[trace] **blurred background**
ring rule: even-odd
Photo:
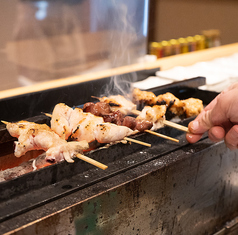
[[[211,29],[216,29],[219,45],[234,43],[238,41],[238,33],[236,29],[238,2],[234,0],[203,0],[199,1],[193,0],[102,0],[52,0],[44,1],[22,0],[0,1],[0,72],[1,90],[31,85],[40,82],[73,76],[136,63],[148,54],[153,54],[150,47],[152,42],[168,41],[172,39],[187,38],[188,36],[203,35],[205,31],[209,33]]]
[[[124,65],[136,62],[137,58],[146,54],[148,10],[148,0],[109,0],[105,1],[99,0],[56,0],[42,1],[20,0],[12,0],[8,1],[0,1],[1,16],[0,57],[1,90],[21,86],[30,85],[39,82],[71,76],[75,75]]]

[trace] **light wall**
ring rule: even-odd
[[[238,42],[238,29],[237,25],[238,21],[238,1],[234,0],[151,0],[151,8],[152,10],[150,22],[150,34],[149,41],[156,41],[167,40],[175,38],[190,36],[201,34],[201,30],[218,29],[221,31],[221,41],[222,45]]]

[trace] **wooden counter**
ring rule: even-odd
[[[200,61],[208,61],[219,57],[223,57],[231,55],[238,52],[238,43],[231,44],[222,46],[216,48],[212,48],[200,51],[184,54],[167,57],[156,60],[158,61],[130,65],[112,69],[96,72],[70,77],[45,82],[36,84],[29,86],[0,91],[0,99],[19,95],[34,92],[45,90],[53,88],[59,87],[76,84],[82,82],[93,80],[120,74],[129,73],[134,71],[151,69],[160,67],[161,70],[166,70],[171,68],[175,66],[188,66]]]

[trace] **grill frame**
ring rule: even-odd
[[[221,151],[221,156],[225,155],[233,157],[237,154],[231,154],[225,147],[224,143],[214,144],[209,141],[206,135],[196,144],[192,146],[186,142],[184,133],[166,126],[157,131],[161,133],[181,140],[179,144],[150,135],[147,133],[139,134],[135,137],[142,141],[148,142],[152,144],[152,148],[149,148],[135,144],[129,145],[118,144],[111,146],[107,149],[99,149],[85,154],[110,166],[105,172],[77,159],[73,165],[63,162],[48,166],[42,169],[23,175],[12,180],[0,183],[2,191],[0,198],[0,225],[1,231],[7,232],[19,228],[19,231],[27,231],[37,225],[41,227],[50,218],[54,218],[60,214],[61,216],[61,211],[75,210],[78,206],[91,201],[90,197],[97,198],[124,187],[131,187],[127,185],[134,185],[137,180],[147,176],[153,178],[153,174],[158,174],[158,171],[167,172],[169,168],[174,166],[183,162],[191,161],[194,156],[202,159],[212,148],[217,151]],[[209,91],[200,90],[196,88],[197,84],[203,85],[205,78],[195,78],[185,82],[172,84],[157,88],[149,89],[157,95],[169,91],[179,98],[182,99],[193,97],[202,99],[205,105],[209,103],[218,93]],[[41,123],[49,123],[49,119],[41,115],[40,116],[28,117],[30,121],[35,120]],[[230,219],[237,213],[233,212],[228,214],[224,214],[223,218]],[[181,125],[186,125],[193,119],[191,118],[180,121]],[[83,192],[83,197],[72,200],[73,195],[78,195]],[[14,140],[10,137],[3,139],[2,144]],[[155,167],[149,168],[153,162],[163,162]],[[220,218],[216,221],[220,227],[225,220]],[[111,182],[113,179],[118,179],[117,184]],[[66,226],[75,228],[71,223]],[[0,133],[4,133],[4,128],[2,128]],[[137,173],[135,175],[131,175],[132,171]],[[73,216],[73,220],[79,217]],[[41,223],[43,217],[45,222]],[[74,104],[72,105],[79,105],[83,103]],[[184,152],[189,153],[184,156]],[[128,199],[124,198],[122,199],[128,201]],[[39,232],[36,234],[45,234]]]

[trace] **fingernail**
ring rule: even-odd
[[[199,128],[199,124],[197,120],[194,120],[192,123],[192,127],[191,125],[192,130],[197,130]]]

